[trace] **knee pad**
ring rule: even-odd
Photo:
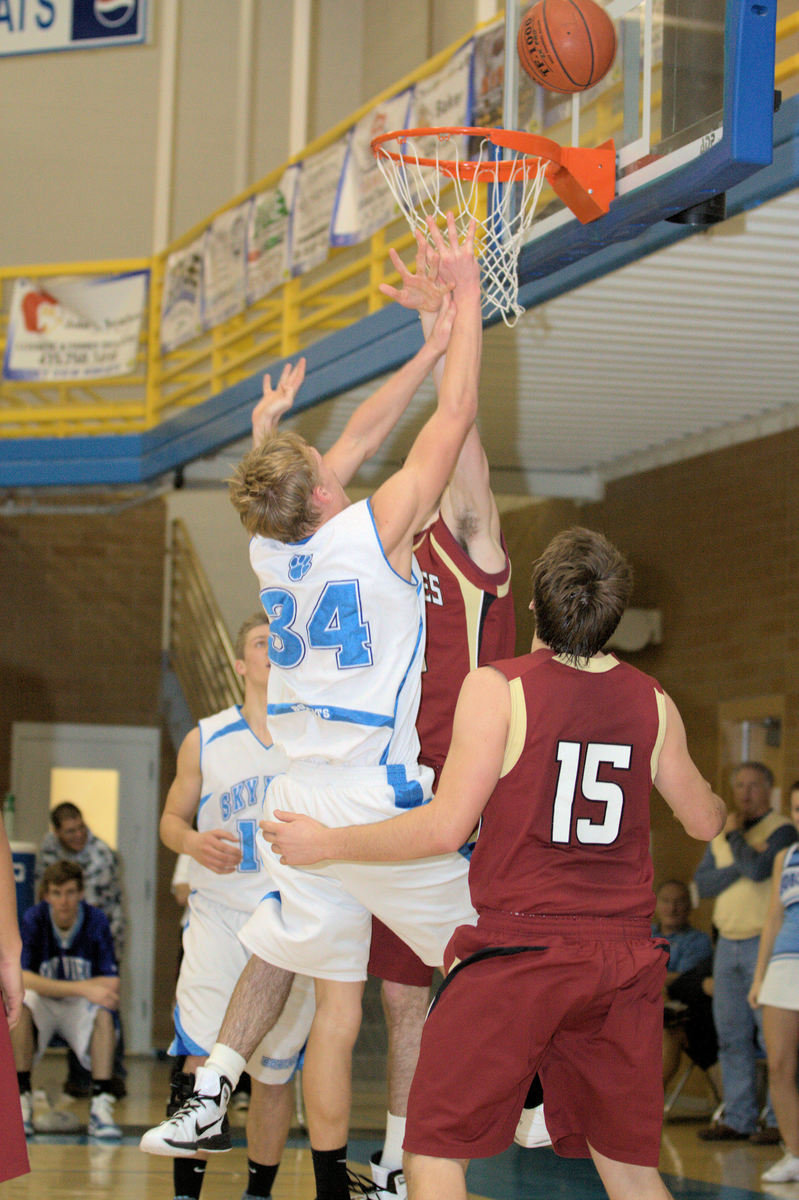
[[[195,1073],[174,1072],[170,1081],[170,1097],[166,1107],[166,1117],[171,1117],[193,1093],[195,1081]]]

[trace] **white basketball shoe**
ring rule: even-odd
[[[211,1068],[199,1067],[196,1074],[195,1091],[177,1110],[174,1114],[156,1127],[145,1132],[140,1141],[140,1149],[151,1154],[172,1157],[194,1157],[198,1151],[223,1152],[231,1148],[231,1138],[226,1112],[232,1091],[230,1081]]]

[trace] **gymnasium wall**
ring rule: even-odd
[[[5,794],[10,776],[11,725],[15,721],[162,726],[160,707],[162,618],[166,520],[164,503],[156,499],[114,515],[58,513],[55,508],[43,515],[0,516],[0,630],[0,788]],[[178,911],[168,892],[174,855],[159,845],[156,945],[169,982],[178,947]],[[154,1037],[163,1046],[169,1037],[169,1010],[163,1001],[164,973],[155,972]],[[160,796],[164,796],[175,770],[175,756],[166,730],[162,728]]]
[[[519,651],[527,650],[532,632],[528,603],[530,562],[555,532],[577,522],[601,529],[629,555],[637,574],[633,604],[663,610],[663,644],[628,656],[631,662],[659,678],[684,715],[692,753],[700,768],[717,788],[718,706],[720,701],[771,694],[786,695],[784,790],[799,774],[799,538],[799,479],[793,465],[799,456],[799,432],[792,431],[610,483],[602,503],[538,502],[502,515],[513,564]],[[198,549],[208,568],[222,554],[232,563],[241,555],[243,594],[229,597],[230,628],[258,602],[238,530],[228,524],[225,492],[199,494],[188,491],[113,515],[52,515],[0,517],[0,618],[3,627],[0,702],[0,788],[8,778],[10,728],[12,720],[160,725],[159,694],[163,578],[168,517],[195,508]],[[674,875],[690,879],[704,847],[684,835],[657,796],[653,803],[653,847],[657,881]],[[177,912],[168,892],[174,856],[160,848],[156,942],[164,972],[171,971],[177,949]],[[154,1040],[162,1046],[170,1033],[163,972],[158,977]],[[162,739],[162,797],[174,773],[174,754],[167,734]],[[709,913],[704,905],[699,921],[707,926]]]
[[[768,695],[785,695],[784,777],[777,780],[783,796],[799,774],[799,480],[795,467],[799,450],[799,431],[790,431],[610,483],[601,504],[541,503],[502,518],[513,562],[520,650],[527,650],[532,630],[528,612],[530,564],[555,531],[575,522],[601,530],[627,554],[635,569],[634,605],[663,612],[663,644],[626,656],[630,662],[657,677],[675,701],[685,721],[691,753],[706,778],[729,800],[728,781],[718,778],[718,703]],[[704,846],[686,836],[658,796],[653,803],[653,852],[657,882],[673,876],[690,879]],[[709,921],[709,906],[703,905],[702,920]]]
[[[152,252],[160,80],[164,69],[164,30],[168,12],[177,7],[179,23],[169,239],[179,236],[236,195],[235,163],[237,82],[242,69],[238,55],[239,2],[220,4],[218,0],[151,0],[151,41],[141,46],[14,56],[3,59],[4,96],[14,99],[0,106],[0,140],[3,146],[3,170],[0,174],[0,263],[4,266],[146,255]],[[404,0],[403,5],[385,5],[382,0],[313,0],[307,141],[317,138],[381,90],[468,31],[475,24],[475,5],[457,0]],[[290,0],[256,0],[252,46],[253,90],[246,186],[257,181],[289,158],[289,87],[292,39]]]

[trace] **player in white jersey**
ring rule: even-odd
[[[428,340],[395,379],[430,369],[447,349],[436,410],[419,433],[402,467],[363,504],[351,506],[344,487],[398,419],[378,416],[371,399],[351,419],[342,436],[324,456],[293,434],[273,434],[279,415],[289,408],[302,378],[302,366],[286,369],[275,394],[270,387],[254,416],[254,449],[239,466],[230,492],[247,528],[256,536],[253,564],[270,573],[262,578],[264,604],[272,618],[270,724],[275,739],[296,762],[270,785],[267,810],[299,809],[360,822],[381,820],[430,797],[430,772],[416,765],[418,745],[414,728],[422,655],[422,600],[412,566],[412,538],[437,505],[476,414],[482,323],[473,227],[460,247],[451,213],[446,241],[431,222],[440,278],[453,289]],[[450,855],[386,872],[363,864],[299,871],[276,868],[281,908],[261,905],[241,934],[253,955],[235,991],[216,1045],[190,1102],[168,1122],[144,1136],[143,1149],[168,1140],[199,1145],[220,1132],[231,1085],[264,1029],[270,1027],[279,998],[275,963],[315,974],[317,1010],[302,1073],[318,1200],[349,1200],[346,1161],[352,1047],[358,1032],[372,910],[429,961],[438,966],[453,923],[475,920],[468,897],[465,859]],[[389,690],[351,688],[350,681],[371,668]],[[272,574],[272,552],[280,556],[280,577]],[[271,1010],[262,998],[267,987],[273,999]]]
[[[413,568],[409,580],[399,575],[385,557],[368,499],[349,506],[299,546],[264,537],[253,538],[249,554],[261,587],[261,600],[270,622],[272,672],[268,700],[269,720],[276,742],[290,752],[291,760],[351,767],[408,766],[415,772],[419,749],[415,726],[424,649],[424,604],[421,574]],[[379,648],[391,646],[391,655],[380,655]]]
[[[277,904],[275,887],[256,849],[255,838],[267,787],[273,777],[288,766],[284,754],[272,744],[266,721],[266,696],[270,667],[268,653],[269,626],[261,612],[243,623],[235,643],[235,669],[244,681],[244,702],[204,719],[187,735],[179,751],[177,775],[169,791],[161,821],[161,839],[174,850],[191,855],[189,870],[190,895],[183,937],[184,951],[176,990],[175,1037],[169,1053],[186,1056],[183,1071],[173,1076],[170,1112],[191,1095],[197,1067],[203,1064],[214,1044],[232,992],[249,956],[237,934],[258,903]],[[310,1030],[314,1009],[312,979],[297,975],[279,1021],[255,1049],[246,1066],[253,1083],[247,1126],[249,1178],[244,1200],[269,1197],[294,1112],[292,1079]],[[181,1200],[198,1200],[203,1180],[206,1158],[191,1154],[174,1162],[174,1195]]]

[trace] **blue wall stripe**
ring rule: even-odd
[[[123,485],[153,481],[202,456],[214,452],[250,433],[250,411],[260,395],[262,372],[143,434],[92,437],[0,439],[0,487]],[[636,207],[644,202],[636,193],[618,199],[600,227],[575,227],[574,221],[525,248],[520,259],[520,301],[528,309],[695,233],[697,229],[663,220],[643,230],[630,239],[630,222],[637,224]],[[416,314],[393,304],[330,336],[307,348],[308,372],[295,410],[301,411],[398,367],[416,351],[422,338]],[[774,117],[773,162],[753,173],[727,190],[727,211],[731,216],[799,186],[799,97],[791,97]],[[679,177],[678,172],[655,189],[672,197],[666,207],[673,212],[685,206],[685,190],[677,204],[670,192]],[[723,166],[712,168],[713,190],[722,178]],[[276,360],[269,368],[275,378],[280,373],[285,359]],[[576,246],[582,238],[591,243],[589,252]],[[611,243],[595,248],[600,235]],[[571,262],[572,254],[580,252],[586,256]],[[745,168],[731,167],[733,176]]]

